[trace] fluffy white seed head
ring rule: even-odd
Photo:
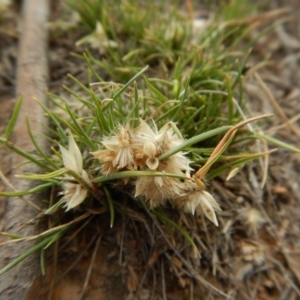
[[[60,145],[59,145],[61,153],[62,153],[63,162],[65,167],[80,174],[81,175],[83,162],[81,153],[71,133],[69,136],[69,146],[68,150],[62,146]]]
[[[217,202],[209,193],[205,191],[194,182],[190,175],[194,171],[190,166],[191,161],[186,157],[186,153],[180,151],[162,160],[158,159],[161,155],[183,143],[180,133],[174,124],[170,122],[158,130],[154,122],[151,128],[144,120],[140,119],[140,124],[136,129],[120,126],[116,135],[105,138],[102,142],[104,148],[92,153],[100,161],[102,173],[107,174],[117,172],[121,169],[135,170],[154,171],[169,173],[189,178],[191,180],[181,180],[165,176],[159,177],[152,176],[144,177],[138,177],[135,182],[135,197],[140,197],[149,203],[151,208],[164,204],[168,201],[172,201],[177,207],[188,213],[195,214],[204,213],[207,218],[218,227],[218,223],[215,212],[221,210]]]
[[[128,127],[124,127],[120,125],[117,134],[113,136],[104,138],[102,142],[105,148],[91,153],[94,157],[98,159],[102,165],[102,172],[105,174],[113,173],[120,169],[126,168],[131,170],[136,169],[136,164],[134,158],[134,145],[132,141],[132,132]]]
[[[256,233],[266,221],[262,214],[258,209],[254,208],[246,208],[240,211],[239,219],[244,223],[245,223],[250,233]]]
[[[213,197],[207,192],[204,191],[200,193],[200,203],[199,207],[201,207],[201,210],[208,219],[217,226],[218,226],[218,222],[213,205],[215,200],[214,201]],[[213,202],[212,200],[213,198]]]
[[[143,152],[149,157],[155,157],[156,153],[156,149],[157,150],[155,145],[152,141],[148,140],[146,140],[143,147]]]
[[[85,170],[83,170],[83,162],[82,155],[72,135],[70,133],[69,140],[69,145],[68,149],[67,149],[60,145],[60,150],[62,154],[63,162],[65,167],[77,173],[87,184],[92,185],[89,177]],[[71,178],[66,175],[66,180],[72,180],[72,182],[66,181],[63,186],[63,190],[62,194],[64,195],[63,199],[66,203],[67,211],[77,206],[83,202],[88,195],[88,191],[78,182],[77,183],[75,178]]]
[[[88,195],[88,191],[79,184],[77,183],[73,183],[67,182],[64,184],[64,188],[63,193],[64,197],[63,198],[66,203],[66,211],[67,211],[77,206],[83,202],[87,196]]]
[[[139,196],[143,199],[149,202],[151,208],[154,208],[160,205],[164,205],[169,200],[173,199],[180,191],[180,182],[178,179],[167,177],[158,177],[140,177],[136,180],[135,185],[135,197]]]

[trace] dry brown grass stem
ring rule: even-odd
[[[54,253],[53,258],[54,256],[53,263],[53,275],[50,282],[49,291],[47,297],[48,300],[51,300],[52,298],[54,288],[55,284],[55,277],[57,273],[57,262],[59,247],[59,241],[56,241],[54,247],[53,251]]]
[[[216,159],[216,157],[221,155],[226,148],[226,143],[231,139],[238,129],[249,123],[268,117],[272,116],[274,114],[264,114],[262,115],[250,118],[241,122],[234,126],[230,129],[228,131],[216,147],[208,159],[204,166],[199,169],[195,174],[195,178],[198,179],[203,180],[205,176],[209,170],[210,167],[212,162]]]
[[[262,140],[260,145],[264,146],[263,147],[263,151],[266,152],[264,153],[269,152],[268,154],[264,155],[263,159],[262,170],[263,172],[261,181],[260,186],[262,189],[265,185],[267,180],[269,167],[269,153],[273,152],[275,149],[272,151],[269,151],[268,145],[267,141],[263,140]]]
[[[166,286],[165,275],[165,271],[163,259],[161,259],[161,273],[162,277],[161,275],[162,281],[162,292],[163,300],[167,300],[168,299],[166,291]]]
[[[93,237],[87,245],[81,251],[81,252],[73,262],[58,278],[55,278],[56,271],[57,265],[57,253],[58,243],[56,243],[54,253],[54,263],[52,264],[54,269],[53,273],[51,277],[50,287],[49,288],[45,290],[43,294],[47,294],[48,292],[47,298],[48,300],[52,300],[52,293],[54,286],[60,282],[79,262],[82,258],[87,252],[93,244],[97,236],[98,235],[94,235]],[[58,248],[61,249],[61,247]]]
[[[255,73],[254,76],[259,85],[266,95],[268,99],[273,106],[275,110],[279,116],[290,130],[294,133],[299,137],[300,137],[300,131],[294,126],[293,125],[283,111],[272,94],[270,90],[257,73]]]
[[[280,270],[281,271],[284,278],[288,283],[293,290],[295,291],[298,296],[299,298],[300,296],[300,291],[299,286],[295,285],[295,284],[292,279],[291,279],[289,274],[287,274],[286,270],[283,264],[278,260],[272,257],[269,257],[269,259],[273,264],[278,266]],[[283,251],[280,252],[285,256],[285,252]]]
[[[194,285],[193,281],[190,281],[190,300],[194,300]]]
[[[70,244],[71,240],[75,238],[79,233],[79,232],[87,226],[91,221],[94,216],[92,216],[82,224],[78,229],[73,232],[71,233],[73,234],[68,235],[64,242],[60,247],[60,251]]]
[[[8,187],[15,192],[19,192],[8,179],[0,170],[0,178],[6,186],[7,187]],[[19,200],[20,199],[32,207],[36,210],[40,212],[43,210],[37,205],[31,201],[27,199],[23,199],[25,198],[21,196],[19,196]]]
[[[263,22],[265,22],[282,16],[287,15],[291,13],[291,9],[289,8],[279,8],[281,9],[277,9],[264,13],[238,20],[233,20],[229,22],[229,25],[236,26],[247,24],[252,24],[254,23],[259,25]]]
[[[119,256],[118,261],[119,259],[119,264],[121,267],[122,263],[123,257],[124,239],[125,229],[125,224],[124,217],[122,217],[122,226],[120,240],[120,245]]]
[[[185,4],[188,12],[188,14],[191,20],[194,20],[194,11],[193,7],[192,2],[191,0],[185,0]]]
[[[129,207],[122,206],[122,210],[128,217],[132,219],[140,222],[144,225],[146,230],[147,230],[150,240],[149,243],[152,245],[156,244],[155,243],[155,239],[152,232],[150,227],[146,220],[143,216],[143,215],[135,211],[128,208]]]
[[[213,285],[206,280],[201,276],[199,274],[191,265],[179,252],[174,246],[170,240],[166,235],[164,231],[161,227],[155,216],[154,216],[149,212],[146,213],[150,216],[154,223],[157,228],[166,241],[169,246],[180,260],[187,270],[187,273],[190,277],[195,279],[195,280],[209,289],[221,295],[227,299],[230,299],[231,297],[223,292]]]
[[[33,240],[46,236],[50,234],[64,229],[69,226],[78,222],[90,216],[90,213],[86,213],[77,218],[72,221],[69,222],[62,225],[57,226],[48,230],[43,232],[40,234],[33,236],[11,240],[1,243],[0,242],[0,246],[2,246],[8,244],[24,241],[28,241]],[[3,232],[1,233],[4,235],[8,235],[7,233]]]
[[[248,69],[245,75],[244,76],[244,80],[247,85],[247,79],[252,76],[260,70],[272,65],[272,62],[267,60],[266,60],[257,63]]]
[[[95,240],[97,237],[97,235],[94,235],[89,243],[82,249],[80,254],[77,257],[73,263],[66,269],[64,273],[63,273],[55,280],[55,284],[56,284],[62,280],[79,262],[82,258],[88,251],[93,244]]]
[[[300,119],[300,113],[296,115],[293,118],[289,119],[289,123],[284,123],[280,125],[276,126],[274,126],[270,128],[265,131],[265,134],[271,134],[277,132],[279,130],[283,129],[289,125],[287,124],[291,124],[294,123]]]
[[[237,109],[241,115],[244,121],[245,120],[247,119],[245,114],[244,113],[244,112],[238,103],[238,101],[237,100],[233,98],[234,103]],[[258,153],[262,152],[261,147],[262,141],[260,140],[256,140],[257,150]],[[263,159],[260,156],[259,161],[259,163],[262,170],[264,170],[261,172],[264,172],[265,168]],[[251,132],[255,133],[255,128],[250,124],[252,123],[248,123],[247,126]],[[231,175],[229,172],[227,179],[225,180],[229,180],[231,176]],[[273,150],[270,151],[270,152],[271,153]],[[266,152],[264,155],[267,154]],[[247,73],[248,75],[248,72]]]
[[[92,271],[96,256],[97,252],[98,251],[101,239],[102,236],[100,235],[97,240],[96,243],[92,256],[90,264],[88,270],[83,287],[79,298],[80,300],[84,299],[84,295],[91,275]]]

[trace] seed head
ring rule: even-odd
[[[131,170],[136,169],[136,164],[134,158],[134,145],[132,141],[132,133],[129,127],[124,127],[120,125],[118,132],[115,136],[107,137],[102,141],[102,143],[106,149],[96,151],[90,153],[95,157],[101,162],[102,167],[102,173],[107,174],[112,173],[124,168]]]
[[[64,166],[69,169],[77,173],[87,184],[91,185],[89,177],[85,170],[83,170],[83,161],[81,153],[71,133],[69,139],[69,148],[67,149],[60,145],[59,145],[62,155]],[[69,175],[65,177],[66,181],[63,186],[64,188],[62,194],[64,195],[63,199],[66,203],[67,211],[77,206],[84,201],[88,194],[88,192],[85,187],[83,187],[78,181],[77,183],[75,178],[71,178]]]
[[[151,208],[153,208],[159,205],[164,205],[167,201],[171,201],[178,207],[189,213],[195,214],[204,213],[204,215],[218,227],[218,223],[215,212],[221,210],[217,202],[208,192],[204,191],[204,186],[199,186],[190,175],[194,171],[190,166],[191,162],[184,152],[180,151],[164,159],[158,160],[161,155],[183,143],[180,132],[173,123],[169,122],[159,130],[154,122],[151,128],[144,120],[140,119],[140,124],[136,129],[132,129],[128,126],[124,127],[120,125],[117,134],[113,136],[105,138],[102,143],[105,148],[91,153],[100,160],[102,173],[107,174],[117,172],[121,169],[134,170],[155,171],[174,174],[183,177],[187,177],[190,179],[182,181],[176,178],[164,176],[158,177],[153,176],[143,177],[138,177],[135,182],[135,197],[140,197],[149,203]]]
[[[207,218],[217,226],[218,226],[218,222],[216,216],[215,211],[221,211],[221,209],[217,202],[210,193],[199,188],[194,182],[190,181],[185,181],[184,184],[185,186],[181,196],[175,199],[175,205],[182,208],[186,213],[190,213],[194,215],[196,211],[197,215],[204,213]]]
[[[266,222],[265,218],[263,217],[260,211],[255,208],[244,208],[240,213],[239,219],[246,224],[247,227],[250,233],[256,233],[259,228]]]
[[[218,226],[218,221],[216,217],[215,210],[217,211],[221,211],[221,209],[217,202],[216,201],[212,196],[211,194],[206,191],[202,191],[199,193],[200,201],[200,205],[198,205],[197,210],[197,214],[203,212],[206,217],[217,226]]]
[[[141,196],[143,198],[149,203],[151,208],[154,208],[160,205],[165,205],[167,201],[175,197],[180,191],[180,182],[178,179],[167,177],[158,177],[150,176],[148,177],[140,177],[136,180],[135,185],[135,197]]]

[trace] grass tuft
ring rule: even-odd
[[[37,145],[28,121],[27,126],[30,137],[37,151],[34,155],[18,148],[9,140],[21,107],[20,99],[0,143],[24,157],[26,161],[37,165],[44,170],[44,174],[19,174],[20,179],[43,181],[37,187],[24,191],[0,192],[4,196],[23,196],[51,188],[53,196],[43,214],[53,219],[58,216],[55,226],[37,237],[14,238],[13,242],[23,241],[27,239],[38,239],[38,243],[0,271],[1,275],[34,252],[40,250],[43,275],[45,271],[44,251],[78,226],[93,214],[109,215],[109,227],[117,226],[117,216],[122,215],[131,220],[141,220],[140,215],[155,217],[172,240],[178,239],[178,231],[196,253],[200,253],[207,246],[195,239],[192,227],[187,226],[189,221],[215,232],[200,216],[204,215],[217,226],[216,212],[221,210],[218,203],[206,190],[206,181],[218,178],[231,178],[241,172],[245,165],[255,160],[269,155],[274,150],[251,152],[254,143],[264,140],[289,150],[299,152],[296,148],[263,134],[257,134],[252,129],[264,124],[262,120],[247,128],[248,123],[268,116],[249,117],[243,90],[244,79],[252,46],[260,34],[251,34],[251,22],[240,23],[235,20],[252,15],[257,9],[248,1],[230,1],[212,18],[204,21],[202,26],[175,5],[170,5],[162,1],[125,1],[67,0],[69,8],[77,12],[87,33],[79,42],[83,55],[74,54],[85,67],[89,75],[85,83],[70,74],[73,85],[64,89],[70,95],[66,97],[49,93],[51,108],[42,106],[52,125],[48,129],[52,152],[50,157]],[[163,200],[167,184],[172,183],[171,189],[179,186],[183,196],[156,204],[141,197],[134,197],[133,188],[141,178],[150,178],[157,186],[165,184],[161,192]],[[177,166],[183,161],[190,163],[177,171],[148,166],[170,164],[172,158],[179,158]],[[194,192],[200,193],[195,205],[191,204],[188,208],[194,215],[192,221],[185,220],[186,200]],[[126,135],[132,146],[132,156],[139,162],[121,164],[121,157],[127,150]],[[148,138],[147,148],[131,141],[137,137]],[[162,148],[171,137],[176,141],[169,149]],[[153,140],[166,133],[163,140],[155,144]],[[180,187],[193,185],[193,191]],[[144,154],[137,158],[136,153],[142,149]],[[151,129],[156,137],[149,139]],[[148,126],[145,134],[139,129]],[[94,158],[96,152],[100,160]]]

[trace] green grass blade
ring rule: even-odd
[[[103,113],[102,107],[101,106],[100,101],[93,92],[92,94],[92,98],[94,101],[96,107],[95,111],[98,124],[100,133],[101,136],[105,134],[110,132],[110,129]]]
[[[0,144],[4,144],[6,146],[11,150],[16,153],[25,158],[44,169],[52,171],[51,170],[53,169],[46,164],[36,157],[21,149],[11,142],[2,138],[0,138]]]
[[[158,89],[154,87],[146,77],[144,77],[144,80],[149,89],[156,95],[159,100],[159,103],[162,104],[168,101],[169,101],[169,99],[161,93]]]
[[[42,241],[36,245],[32,247],[26,251],[21,255],[8,264],[0,270],[0,276],[12,268],[17,265],[25,259],[31,255],[35,252],[43,248],[52,238],[52,236],[49,236]]]
[[[253,137],[265,140],[281,148],[283,148],[293,152],[300,153],[300,149],[294,146],[277,139],[273,137],[266,135],[261,134],[257,134],[253,136]]]
[[[112,228],[113,227],[115,214],[113,201],[109,192],[107,188],[106,187],[102,187],[104,188],[104,192],[106,196],[109,207],[110,213],[110,218],[111,216],[110,223],[110,228]]]
[[[129,87],[132,82],[133,82],[148,69],[148,66],[145,67],[130,79],[122,88],[113,95],[113,99],[117,98],[120,95]]]
[[[171,225],[180,231],[181,233],[189,243],[191,246],[196,248],[197,250],[197,247],[192,238],[186,230],[181,226],[177,223],[168,218],[163,214],[155,210],[153,210],[153,214],[155,215],[161,220],[165,223],[167,223]]]
[[[51,246],[54,242],[60,238],[66,229],[64,229],[58,232],[53,234],[52,237],[49,241],[44,247],[43,249],[45,250]]]
[[[57,169],[57,167],[48,156],[39,146],[36,141],[31,130],[29,121],[27,117],[26,116],[26,120],[27,130],[29,134],[31,140],[37,151],[45,160],[49,165],[49,168],[52,168],[53,170]]]
[[[45,183],[33,188],[32,189],[15,192],[0,192],[0,195],[3,196],[8,197],[23,196],[25,195],[37,193],[43,190],[51,187],[52,185],[53,187],[53,183]]]
[[[45,211],[44,214],[49,215],[50,215],[57,211],[57,209],[65,203],[64,199],[60,199],[60,200]]]
[[[41,272],[43,275],[43,277],[46,273],[45,266],[45,249],[43,248],[41,249],[40,258],[40,266]]]
[[[190,147],[194,144],[199,143],[199,142],[214,136],[221,134],[225,132],[231,128],[231,126],[223,126],[206,132],[191,138],[185,141],[180,145],[164,153],[160,156],[159,155],[158,160],[162,160],[165,159],[170,156],[173,155],[178,152]]]
[[[5,139],[9,139],[13,131],[15,126],[21,109],[23,99],[22,95],[18,100],[14,109],[13,113],[7,126],[4,135]]]
[[[104,182],[117,179],[125,178],[144,177],[153,177],[157,176],[162,177],[167,176],[165,177],[170,177],[182,179],[186,179],[186,177],[175,174],[167,173],[163,172],[149,171],[121,171],[123,172],[118,172],[107,175],[103,175],[96,178],[94,178],[93,182],[97,183],[102,182]]]
[[[76,131],[78,135],[79,137],[80,135],[81,140],[85,142],[85,144],[89,146],[94,152],[98,148],[93,142],[87,135],[77,121],[75,114],[72,112],[68,105],[66,105],[66,108],[74,124],[74,127],[73,127]]]
[[[68,172],[68,169],[64,168],[63,168],[50,173],[42,174],[17,174],[16,177],[19,178],[31,180],[45,180],[58,177]]]

